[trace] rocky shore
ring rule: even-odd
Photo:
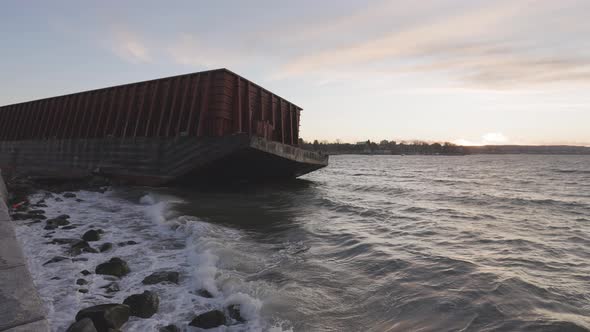
[[[106,332],[125,331],[127,323],[131,320],[148,319],[158,314],[162,305],[161,297],[170,289],[184,282],[185,275],[179,271],[167,269],[148,271],[127,261],[121,254],[129,252],[134,247],[141,248],[141,239],[125,239],[102,228],[71,216],[64,210],[77,204],[93,204],[79,197],[76,193],[81,190],[88,192],[103,193],[109,190],[110,182],[97,178],[82,182],[54,183],[35,182],[28,179],[16,178],[8,180],[9,200],[12,220],[16,223],[42,231],[43,244],[45,252],[55,252],[53,256],[34,268],[38,269],[51,268],[55,271],[71,271],[73,266],[85,266],[74,275],[55,275],[49,279],[53,281],[75,280],[76,295],[67,294],[76,297],[76,303],[83,304],[89,302],[94,304],[79,309],[71,318],[67,332]],[[161,332],[188,331],[241,324],[247,321],[242,315],[240,304],[225,304],[220,307],[203,310],[203,305],[197,305],[192,316],[185,321],[164,322],[157,328]],[[205,288],[191,289],[191,296],[210,300],[215,297],[215,292]],[[121,284],[125,284],[125,288],[136,292],[123,297],[117,294],[124,288]],[[140,275],[145,275],[140,282],[129,283],[128,278]],[[48,209],[48,201],[60,203],[60,209]],[[52,318],[51,311],[48,319],[51,323]],[[145,256],[146,261],[154,258]],[[98,303],[97,299],[104,299]]]

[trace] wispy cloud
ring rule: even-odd
[[[585,19],[583,15],[575,15],[577,0],[564,0],[561,10],[569,11],[569,22],[561,18],[565,13],[553,14],[554,6],[551,2],[542,2],[527,0],[510,0],[462,7],[458,10],[446,10],[437,14],[419,15],[425,8],[417,7],[408,13],[417,19],[400,26],[392,26],[389,33],[368,35],[362,40],[343,45],[329,45],[319,50],[293,58],[274,74],[278,78],[323,73],[327,75],[346,72],[372,72],[377,75],[398,75],[402,73],[425,72],[440,72],[468,84],[498,88],[561,81],[590,82],[590,53],[587,48],[590,44],[580,37],[582,32],[590,30],[579,23]],[[338,34],[345,35],[351,30],[363,30],[372,20],[382,20],[386,13],[397,15],[406,10],[399,1],[386,1],[377,11],[369,10],[359,12],[346,22],[339,18],[326,22],[324,26],[312,26],[320,37],[326,33],[335,33],[333,26],[341,28]],[[303,36],[313,45],[314,31],[304,29],[294,37],[299,40]]]
[[[123,27],[113,27],[112,31],[113,38],[111,47],[114,53],[121,58],[132,63],[143,63],[152,61],[152,57],[145,44],[138,35]]]

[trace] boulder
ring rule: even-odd
[[[180,332],[180,329],[175,325],[171,324],[160,328],[159,331],[160,332]]]
[[[67,332],[97,332],[97,331],[91,319],[87,318],[85,318],[72,324],[66,331]]]
[[[219,310],[214,310],[201,314],[195,317],[189,324],[191,326],[198,327],[204,329],[208,329],[217,327],[222,325],[226,325],[227,320],[223,312]]]
[[[70,260],[69,259],[68,257],[58,256],[56,256],[54,257],[48,261],[44,263],[43,262],[43,266],[54,263],[66,260]]]
[[[78,292],[85,294],[89,292],[88,289],[79,289]]]
[[[103,243],[99,248],[100,252],[105,252],[111,250],[113,246],[113,244],[109,242],[105,242],[107,243]]]
[[[46,230],[55,229],[59,227],[60,226],[64,226],[69,225],[69,221],[67,219],[62,217],[66,215],[62,215],[55,218],[48,219],[46,222],[46,226],[45,228]]]
[[[33,219],[42,219],[40,216],[40,215],[25,213],[15,213],[11,215],[11,219],[14,221],[26,220]],[[46,216],[41,216],[44,217]]]
[[[84,270],[80,272],[82,275],[86,276],[91,274],[91,272],[87,270]]]
[[[110,275],[115,276],[120,278],[124,276],[130,272],[130,270],[126,262],[119,258],[114,257],[107,262],[100,264],[96,267],[95,273],[103,275]]]
[[[85,257],[79,257],[77,258],[72,258],[72,261],[75,262],[88,261],[89,259]]]
[[[205,298],[212,298],[214,297],[208,290],[204,289],[200,289],[197,291],[197,295],[198,295]]]
[[[142,283],[147,285],[151,285],[156,284],[163,282],[169,282],[173,283],[178,284],[179,278],[179,274],[178,272],[170,271],[162,271],[160,272],[156,272],[143,279]]]
[[[238,304],[234,304],[227,307],[227,310],[230,317],[231,318],[237,321],[242,323],[246,321],[241,315],[240,309],[240,305]]]
[[[83,200],[81,199],[76,199],[76,202],[83,202]]]
[[[87,242],[98,241],[100,240],[100,233],[96,230],[92,229],[83,234],[82,239]]]
[[[149,291],[145,291],[141,294],[135,294],[130,296],[125,299],[123,303],[129,306],[131,311],[131,315],[142,318],[149,318],[153,316],[158,310],[159,306],[159,298],[157,294],[153,292]]]
[[[130,314],[130,309],[127,305],[121,304],[103,304],[83,309],[76,314],[76,321],[80,321],[88,317],[93,323],[97,331],[98,332],[108,332],[109,329],[117,329],[119,328],[128,321]]]
[[[65,198],[75,198],[76,196],[75,194],[70,192],[67,192],[62,195]]]
[[[89,283],[84,279],[80,279],[82,278],[76,280],[76,282],[77,285],[85,285]]]
[[[73,243],[70,249],[69,253],[74,256],[78,255],[84,252],[91,253],[98,253],[98,250],[95,249],[91,247],[88,243],[88,242],[81,240],[76,241],[78,242]]]
[[[65,226],[60,229],[66,230],[69,230],[77,228],[77,226],[73,225],[67,225],[69,226]]]

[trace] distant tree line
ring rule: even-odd
[[[430,143],[422,141],[403,141],[399,142],[393,141],[383,140],[378,143],[369,140],[356,143],[344,143],[339,140],[335,142],[329,142],[325,140],[321,141],[316,140],[309,142],[300,139],[299,143],[302,148],[315,151],[319,151],[328,154],[407,154],[446,155],[461,155],[469,152],[462,146],[447,142],[439,143]]]

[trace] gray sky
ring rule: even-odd
[[[112,85],[222,67],[232,70],[303,107],[302,138],[353,141],[371,139],[421,139],[473,144],[590,144],[590,0],[508,0],[487,1],[471,0],[281,1],[275,0],[223,1],[87,1],[3,1],[0,13],[0,105]]]

